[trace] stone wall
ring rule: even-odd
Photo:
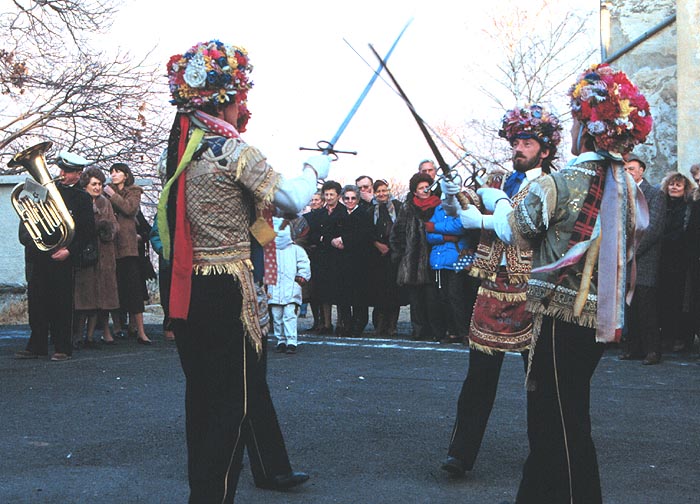
[[[698,84],[700,80],[700,32],[698,28],[700,21],[700,2],[696,0],[677,1],[678,44],[678,165],[680,170],[687,173],[691,165],[700,163],[700,122],[698,118],[700,114],[700,88]]]
[[[677,26],[674,22],[632,49],[610,64],[616,68],[624,71],[641,90],[649,101],[654,122],[654,127],[646,143],[636,148],[634,153],[646,161],[648,166],[647,177],[652,183],[658,183],[667,171],[678,169],[678,129]],[[676,0],[657,0],[653,2],[646,0],[618,0],[610,2],[611,22],[611,41],[608,56],[615,54],[631,42],[657,26],[676,12]]]

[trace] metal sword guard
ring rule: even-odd
[[[335,145],[364,100],[377,78],[385,62],[391,55],[399,41],[408,27],[412,22],[414,18],[410,18],[394,41],[377,71],[375,71],[360,95],[334,135],[330,141],[324,140],[317,142],[317,148],[300,147],[301,150],[319,151],[330,156],[335,160],[339,159],[337,154],[348,154],[357,155],[356,151],[341,151],[334,148]]]
[[[303,147],[299,147],[299,150],[312,151],[322,152],[322,153],[330,156],[334,162],[338,160],[338,154],[346,154],[357,155],[357,151],[343,151],[334,149],[334,145],[329,142],[324,140],[317,142],[316,148]]]

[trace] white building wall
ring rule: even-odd
[[[11,287],[26,286],[24,254],[24,247],[18,242],[18,233],[19,219],[11,203],[11,193],[16,184],[25,182],[26,176],[0,176],[0,258],[0,287]]]

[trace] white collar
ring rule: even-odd
[[[539,168],[535,168],[525,171],[525,175],[528,181],[532,181],[541,176],[542,172],[542,168],[540,166]]]
[[[591,161],[599,161],[605,159],[604,157],[597,153],[592,151],[588,151],[581,154],[575,158],[570,162],[569,166],[571,166]]]

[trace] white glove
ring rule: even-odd
[[[330,156],[322,154],[314,156],[307,159],[304,164],[304,168],[309,167],[313,169],[316,173],[317,179],[322,180],[327,179],[329,171],[331,162]]]
[[[455,181],[444,178],[440,180],[440,186],[443,194],[448,195],[455,195],[460,193],[461,189],[461,185]]]
[[[481,229],[482,225],[482,214],[475,205],[469,205],[466,210],[459,210],[459,215],[462,226],[466,229]]]
[[[495,208],[498,201],[504,199],[510,201],[506,193],[499,189],[491,188],[481,188],[477,190],[477,194],[481,197],[484,208],[489,212],[493,212]]]
[[[500,240],[508,244],[513,244],[513,234],[509,222],[509,215],[514,211],[509,201],[501,199],[496,205],[492,218],[493,224],[493,228]]]

